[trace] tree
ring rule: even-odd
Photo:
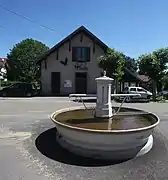
[[[14,46],[13,49],[11,49],[9,54],[7,54],[7,67],[6,65],[7,71],[7,79],[13,81],[19,81],[30,82],[37,81],[39,77],[40,73],[39,65],[36,64],[37,61],[39,57],[45,53],[49,48],[47,46],[40,42],[32,39],[26,39],[22,41]]]
[[[168,74],[166,75],[162,78],[163,87],[163,90],[168,90]]]
[[[123,55],[125,56],[123,57],[125,61],[125,67],[126,67],[132,71],[135,72],[137,72],[138,68],[137,61],[135,59],[128,56]]]
[[[116,73],[119,81],[122,77],[124,73],[124,64],[125,62],[122,53],[119,52],[114,49],[110,49],[110,47],[107,51],[107,53],[100,57],[99,60],[99,67],[107,71],[107,73],[109,76],[114,78],[115,76]]]
[[[100,57],[99,60],[99,67],[102,68],[102,69],[107,71],[107,75],[115,79],[115,85],[114,90],[117,94],[118,88],[118,80],[121,80],[123,75],[124,75],[124,64],[125,62],[123,57],[124,57],[122,53],[119,52],[114,49],[110,49],[110,47],[107,51],[107,53]]]
[[[137,73],[138,68],[137,61],[133,58],[130,57],[123,54],[123,56],[125,63],[124,70],[124,74],[122,78],[122,81],[128,82],[134,79],[134,78],[130,72],[131,72],[136,75]]]
[[[142,73],[149,76],[153,81],[153,97],[155,101],[156,95],[157,82],[158,83],[159,83],[165,74],[166,72],[168,60],[168,48],[161,48],[163,49],[159,49],[150,54],[141,55],[139,58],[139,67],[140,73]]]

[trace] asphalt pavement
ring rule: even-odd
[[[160,117],[161,121],[159,125],[154,132],[154,145],[152,150],[147,155],[124,162],[102,162],[76,156],[61,148],[55,141],[55,130],[54,125],[49,118],[50,114],[54,111],[58,109],[73,106],[78,106],[82,104],[68,101],[70,100],[66,97],[37,97],[33,98],[1,98],[0,101],[0,180],[66,180],[136,180],[168,180],[168,103],[128,103],[123,105],[126,106],[143,109],[155,113]]]

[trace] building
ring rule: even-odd
[[[122,82],[120,82],[120,86],[119,86],[122,91],[125,87],[132,86],[139,86],[144,88],[149,89],[149,88],[151,85],[152,81],[149,77],[145,75],[141,75],[131,69],[129,69],[125,67],[125,74],[124,74]]]
[[[48,51],[38,62],[41,67],[41,84],[42,94],[50,95],[48,94],[57,95],[67,95],[71,93],[85,93],[92,94],[96,93],[96,83],[95,78],[100,76],[102,74],[102,70],[98,66],[98,58],[105,53],[108,48],[109,47],[105,44],[87,29],[83,26],[82,26],[76,30]],[[125,86],[129,86],[133,84],[138,86],[142,83],[146,83],[149,79],[147,80],[142,79],[137,73],[127,69],[126,73],[129,76],[125,78],[125,82],[119,82],[118,87],[118,91],[122,91]],[[143,75],[144,79],[146,77]]]
[[[7,58],[1,58],[0,56],[0,79],[3,80],[7,80],[5,79],[4,78],[4,77],[6,74],[6,66],[5,66],[7,62]]]
[[[62,94],[66,95],[70,93],[96,93],[96,85],[95,78],[100,76],[102,71],[98,66],[98,58],[105,53],[108,47],[99,39],[83,26],[79,28],[60,42],[48,51],[38,62],[41,66],[41,86],[43,94],[52,94],[56,95],[58,94]]]

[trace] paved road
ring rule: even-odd
[[[168,139],[167,141],[168,133],[168,103],[144,103],[126,104],[127,106],[141,108],[156,113],[161,118],[161,122],[159,126],[155,131],[154,136],[154,146],[151,152],[142,157],[125,162],[113,165],[109,164],[104,164],[104,162],[98,162],[88,159],[80,158],[69,153],[59,147],[55,142],[55,133],[54,124],[50,121],[49,116],[52,112],[60,108],[80,105],[81,104],[70,102],[67,97],[55,98],[52,97],[48,98],[47,98],[13,99],[9,98],[5,99],[1,98],[0,101],[0,180],[54,180],[60,179],[67,180],[83,180],[87,179],[94,180],[153,180],[157,179],[162,180],[168,180],[168,174],[167,170],[168,164]]]

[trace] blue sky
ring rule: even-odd
[[[0,57],[5,57],[13,45],[26,38],[32,38],[41,41],[50,47],[54,46],[59,41],[80,26],[83,25],[102,40],[110,47],[112,47],[132,57],[137,57],[141,54],[151,52],[156,49],[167,46],[168,42],[168,0],[91,0],[47,0],[0,0],[0,4],[18,13],[38,22],[38,23],[32,23],[10,13],[0,8]],[[39,26],[40,23],[54,29],[53,32]]]

